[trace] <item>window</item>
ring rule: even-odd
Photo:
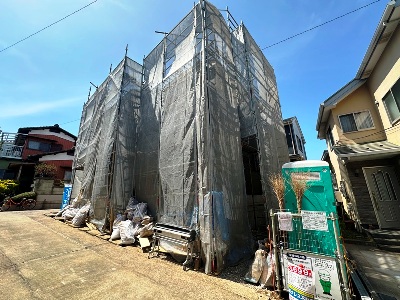
[[[334,145],[335,144],[331,128],[329,126],[326,134],[327,136],[328,143],[331,149],[332,149],[332,148]]]
[[[385,105],[388,114],[391,122],[394,122],[400,119],[400,80],[398,80],[389,91],[383,98],[383,101]]]
[[[51,147],[51,145],[46,143],[42,143],[38,141],[32,141],[32,140],[28,142],[28,148],[34,150],[39,150],[43,152],[49,152]]]
[[[62,149],[62,145],[58,144],[53,144],[51,145],[51,149],[52,153],[54,151],[61,151]]]
[[[351,114],[341,115],[339,116],[339,120],[341,124],[342,129],[344,133],[358,131],[372,128],[374,127],[373,123],[372,118],[369,111],[361,111],[363,112],[349,113]]]
[[[290,154],[294,154],[293,142],[292,137],[292,131],[291,124],[289,125],[284,125],[286,137],[289,153]]]
[[[39,150],[40,144],[40,142],[34,141],[29,141],[28,146],[29,149],[38,150]]]
[[[298,146],[298,150],[301,152],[305,152],[303,150],[302,143],[299,137],[296,135],[297,144]]]
[[[64,176],[63,180],[68,181],[70,181],[72,176],[72,171],[67,170],[64,172]]]

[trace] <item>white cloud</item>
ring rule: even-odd
[[[60,99],[60,100],[44,102],[37,102],[33,103],[29,102],[9,103],[2,104],[1,113],[2,111],[2,118],[8,118],[24,116],[35,115],[52,111],[62,108],[65,108],[73,106],[78,103],[82,103],[82,97],[71,97],[73,98]]]

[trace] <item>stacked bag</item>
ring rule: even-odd
[[[154,226],[152,220],[153,218],[147,215],[147,203],[138,203],[133,196],[129,201],[124,215],[119,214],[114,221],[113,226],[113,230],[111,235],[110,240],[114,240],[121,239],[120,245],[127,245],[135,243],[136,238],[140,238],[152,236]]]
[[[72,225],[79,227],[83,225],[85,222],[88,216],[90,208],[90,203],[86,201],[84,201],[81,195],[81,193],[79,193],[79,194],[76,198],[72,200],[71,204],[67,205],[56,214],[56,217],[60,217],[60,216],[64,218],[64,221],[71,221]]]

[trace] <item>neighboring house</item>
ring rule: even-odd
[[[360,225],[367,226],[378,226],[382,228],[400,228],[400,92],[400,29],[398,25],[400,18],[400,0],[396,0],[389,3],[385,10],[355,78],[321,104],[316,127],[319,138],[327,141],[329,158],[338,184],[337,200],[343,202],[344,207],[352,219]]]
[[[31,155],[27,158],[38,163],[46,163],[54,165],[57,167],[54,179],[71,182],[72,172],[72,165],[74,157],[74,148],[71,149],[52,152],[41,154]]]
[[[23,144],[19,146],[16,142],[17,138],[17,133],[12,133],[0,132],[0,179],[14,179],[14,172],[9,172],[8,167],[10,163],[15,162],[19,162],[22,156]]]
[[[37,155],[41,156],[45,154],[70,150],[75,146],[76,136],[63,129],[57,123],[53,126],[31,127],[19,128],[18,133],[2,133],[1,140],[0,173],[0,178],[15,179],[19,181],[21,191],[31,190],[34,174],[34,167],[37,161],[33,161],[28,157]],[[72,156],[67,165],[60,166],[57,172],[60,180],[64,178],[66,170],[70,171],[72,167]]]
[[[296,116],[289,118],[283,120],[285,131],[286,137],[289,153],[290,160],[291,162],[303,160],[307,159],[305,147],[306,142],[300,127],[300,126]]]

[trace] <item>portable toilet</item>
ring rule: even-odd
[[[320,254],[324,254],[330,256],[335,256],[336,242],[333,225],[333,221],[329,219],[332,212],[337,217],[337,212],[329,165],[326,161],[310,160],[287,163],[282,166],[282,174],[285,184],[285,194],[284,198],[285,210],[294,214],[298,214],[293,216],[293,232],[288,232],[289,244],[289,248]],[[292,187],[293,180],[301,180],[305,182],[306,186],[301,205],[301,211],[298,213],[296,197]],[[337,218],[336,224],[340,236]],[[303,228],[309,228],[315,226],[312,230]]]

